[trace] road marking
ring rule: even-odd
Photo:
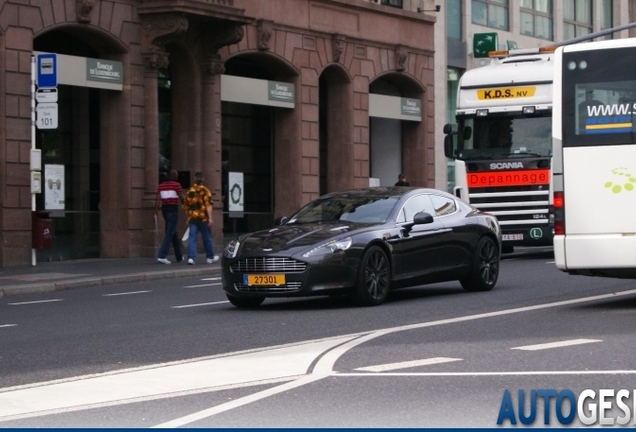
[[[464,360],[463,359],[442,357],[431,358],[418,360],[379,365],[358,368],[354,369],[360,371],[377,372],[382,372],[392,370],[400,369],[423,366],[445,363]]]
[[[223,279],[220,277],[212,277],[210,278],[203,278],[200,280],[205,281],[215,281]]]
[[[187,308],[205,306],[229,303],[229,302],[230,301],[227,300],[223,301],[212,302],[204,303],[194,304],[175,306],[170,307],[172,308],[178,309],[183,308]]]
[[[490,372],[414,372],[410,373],[402,372],[391,372],[375,374],[350,372],[352,373],[334,373],[330,376],[337,377],[466,377],[489,376],[541,376],[564,375],[636,375],[636,370],[580,370],[578,371],[512,371]]]
[[[145,290],[143,291],[126,292],[120,293],[103,294],[104,297],[115,296],[132,295],[137,294],[150,293],[153,291],[149,290]]]
[[[31,301],[23,302],[7,303],[7,305],[12,305],[10,306],[19,305],[26,305],[43,303],[56,302],[63,301],[63,299],[51,299],[47,300],[43,300]]]
[[[184,286],[184,288],[196,288],[203,287],[218,286],[223,284],[221,283],[212,283],[208,284],[204,284],[194,285]]]
[[[17,324],[3,324],[5,325],[0,325],[0,328],[4,328],[17,326]]]
[[[214,391],[222,386],[251,385],[269,380],[276,383],[293,380],[292,388],[324,377],[306,375],[310,365],[323,353],[349,339],[341,336],[281,346],[275,349],[250,350],[237,355],[222,355],[195,361],[185,361],[166,364],[120,373],[110,373],[10,388],[0,389],[0,421],[82,410],[114,403],[120,404],[134,401],[170,398],[176,393]]]
[[[537,344],[511,348],[511,349],[520,350],[532,351],[570,346],[598,342],[602,342],[602,340],[590,339],[575,339],[573,340],[569,340],[547,343]]]
[[[143,398],[167,399],[182,391],[211,391],[222,386],[253,383],[258,380],[291,378],[293,381],[170,421],[170,426],[179,426],[242,406],[263,398],[338,374],[334,369],[336,362],[351,349],[374,339],[399,332],[517,314],[622,297],[636,294],[636,289],[613,293],[457,317],[345,335],[300,343],[189,360],[184,362],[146,366],[142,368],[92,376],[73,377],[55,382],[36,383],[18,387],[0,389],[0,421],[16,418],[33,417],[63,411],[76,411],[90,408],[96,404],[123,404]],[[636,371],[614,371],[610,373],[636,374]],[[386,376],[382,374],[361,373],[367,376]],[[464,373],[471,377],[479,373]],[[606,374],[611,372],[599,371]]]

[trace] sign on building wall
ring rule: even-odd
[[[228,208],[229,212],[244,212],[244,187],[243,172],[228,172]]]
[[[64,210],[65,206],[65,192],[64,173],[65,169],[64,165],[52,164],[47,164],[45,167],[45,181],[44,185],[45,195],[45,210]]]
[[[110,83],[121,84],[123,83],[122,72],[122,63],[120,62],[100,59],[86,58],[86,79],[90,81],[106,82]]]
[[[417,99],[405,98],[401,98],[401,114],[408,116],[415,116],[421,118],[422,113],[421,106],[421,100]]]
[[[268,81],[268,98],[269,100],[293,103],[295,98],[294,91],[295,91],[293,83],[289,83],[273,81]]]
[[[476,58],[484,58],[488,57],[488,53],[491,51],[497,50],[498,43],[497,38],[497,33],[475,33],[473,36],[473,56]]]

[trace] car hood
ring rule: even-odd
[[[304,249],[318,246],[332,239],[338,239],[351,235],[359,230],[370,229],[368,225],[345,223],[323,223],[319,224],[286,225],[268,230],[259,231],[249,234],[242,238],[241,255],[251,254],[258,255],[284,252],[292,254]]]

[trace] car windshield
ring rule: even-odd
[[[391,211],[394,207],[398,199],[397,197],[359,196],[334,196],[321,199],[315,200],[304,207],[291,217],[288,224],[301,224],[323,222],[332,222],[343,221],[355,223],[383,223],[388,217]]]
[[[532,157],[551,157],[551,117],[501,117],[491,116],[487,117],[466,118],[460,120],[460,128],[471,128],[472,132],[468,138],[460,137],[460,144],[458,152],[458,158],[463,160],[482,159],[498,159]]]

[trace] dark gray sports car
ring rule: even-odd
[[[496,217],[481,212],[450,194],[438,190],[412,187],[374,187],[327,194],[309,203],[289,218],[282,218],[280,224],[270,229],[242,235],[230,241],[225,248],[222,263],[224,289],[229,300],[235,306],[244,308],[257,307],[268,297],[287,297],[348,294],[359,305],[379,305],[386,299],[390,289],[458,279],[467,291],[488,291],[494,287],[498,279],[501,244],[500,228]]]

